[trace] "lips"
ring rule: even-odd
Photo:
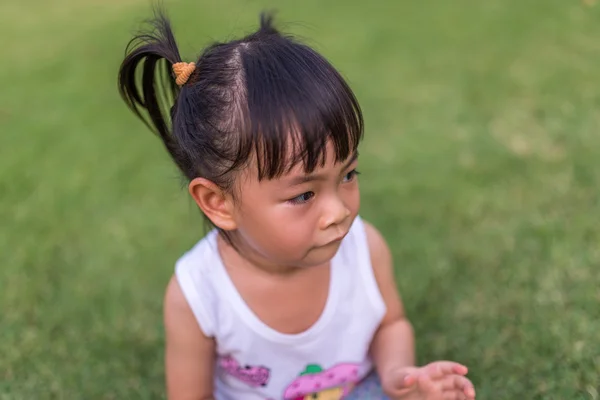
[[[325,246],[333,244],[338,243],[344,239],[347,234],[347,232],[342,235],[337,237],[330,241],[325,244]]]

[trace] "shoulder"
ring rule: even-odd
[[[165,291],[163,306],[163,314],[165,327],[168,332],[181,332],[183,327],[185,331],[194,331],[199,334],[203,333],[188,299],[183,291],[181,286],[177,278],[174,274],[170,280]]]
[[[167,348],[174,350],[180,350],[185,352],[186,350],[211,347],[213,339],[205,332],[207,332],[198,319],[194,307],[189,301],[185,293],[180,285],[176,276],[173,276],[167,286],[165,293],[163,307],[163,314]]]
[[[379,230],[370,223],[364,220],[363,219],[363,224],[368,247],[369,249],[372,266],[376,272],[378,271],[387,269],[392,270],[392,255],[388,244]]]
[[[363,220],[364,229],[370,256],[371,264],[376,281],[381,291],[392,284],[393,284],[395,291],[395,283],[393,263],[391,251],[387,242],[379,230],[370,223]]]
[[[193,319],[194,317],[190,306],[175,275],[173,275],[170,280],[166,288],[164,298],[163,307],[165,322],[168,326],[172,322],[173,318],[183,317]]]
[[[389,245],[379,230],[370,223],[363,220],[364,229],[367,243],[369,250],[372,270],[378,287],[386,307],[386,314],[385,319],[395,319],[400,317],[404,314],[403,307],[400,296],[398,292],[392,254]]]
[[[210,236],[201,240],[178,259],[175,265],[175,272],[166,288],[164,299],[164,309],[165,323],[178,324],[181,320],[183,324],[192,321],[207,337],[214,336],[217,304],[219,299],[217,287],[219,286],[219,277],[216,272],[218,268],[215,243]]]

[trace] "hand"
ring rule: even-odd
[[[392,400],[468,400],[475,399],[475,391],[472,383],[465,376],[468,371],[466,367],[457,363],[446,361],[437,361],[422,367],[408,367],[393,369],[381,377],[383,389]]]

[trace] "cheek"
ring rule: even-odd
[[[273,240],[290,247],[291,249],[304,246],[313,239],[314,228],[315,224],[316,216],[311,207],[297,206],[283,206],[274,208],[269,216],[268,223],[271,227],[271,231],[274,237]]]
[[[248,242],[263,254],[269,254],[278,258],[293,258],[303,255],[307,246],[312,246],[313,232],[311,228],[314,224],[309,210],[299,207],[276,204],[278,205],[259,206],[247,205],[240,215],[240,231]]]

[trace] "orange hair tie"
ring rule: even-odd
[[[176,78],[176,84],[180,86],[184,85],[195,70],[196,66],[194,62],[186,63],[188,62],[180,62],[173,64],[172,68]]]

